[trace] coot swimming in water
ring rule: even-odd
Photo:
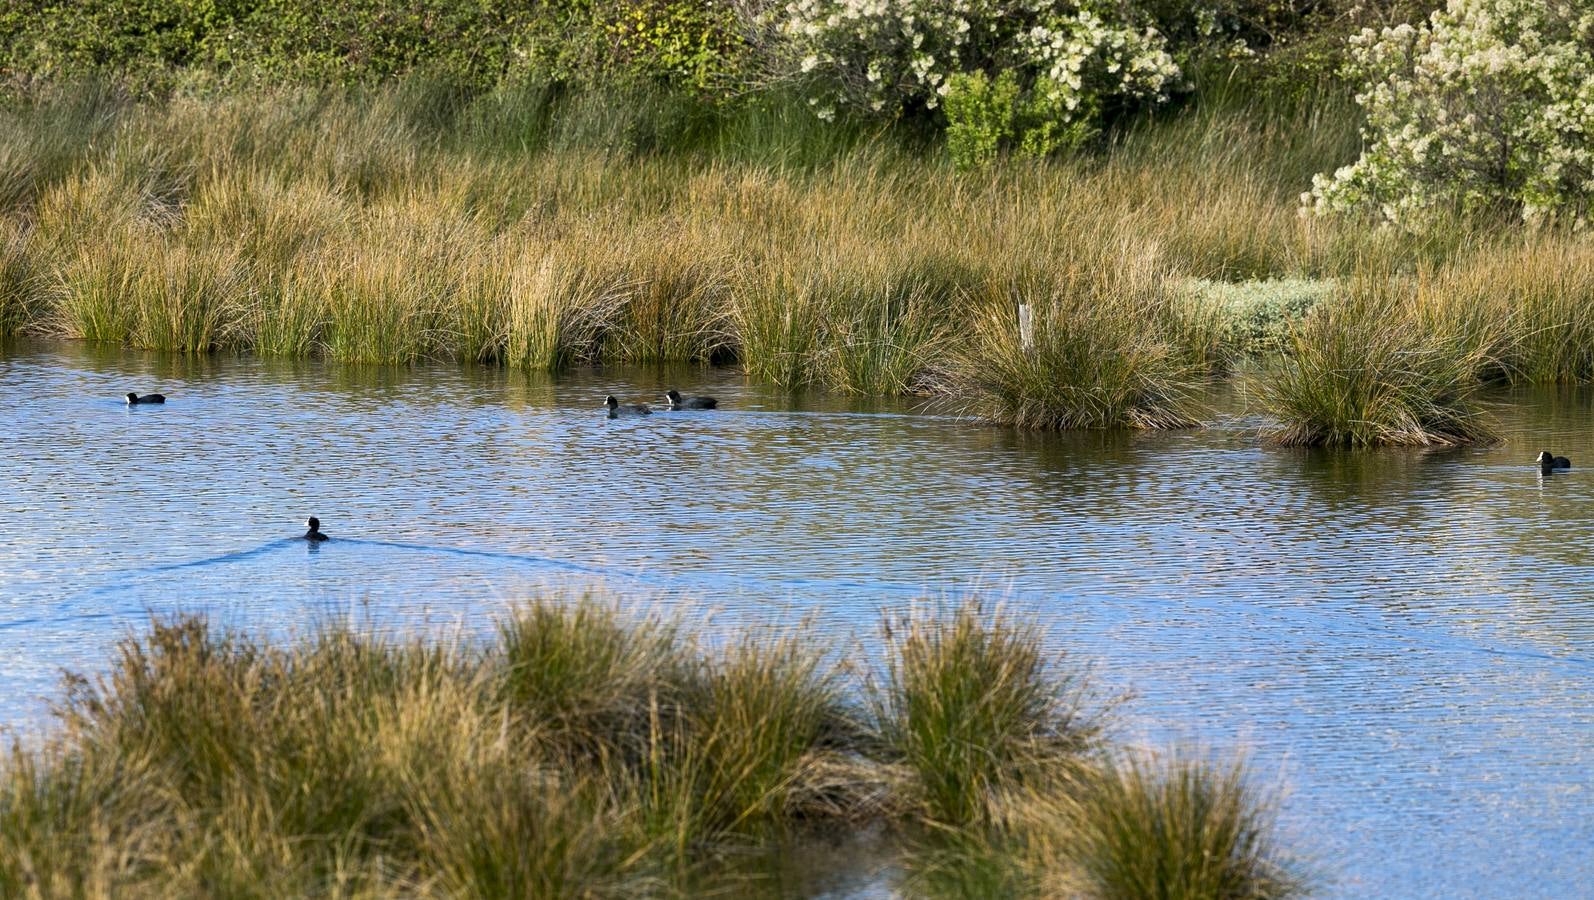
[[[624,416],[638,416],[651,414],[651,410],[648,406],[640,404],[620,404],[616,396],[608,395],[605,401],[605,405],[608,411],[608,418],[618,418]]]
[[[676,389],[669,389],[665,395],[668,407],[672,410],[691,409],[717,409],[717,398],[703,396],[683,397]]]
[[[307,519],[307,530],[302,539],[312,542],[319,542],[329,540],[329,536],[320,531],[320,523],[317,517],[312,516]]]
[[[1536,460],[1542,471],[1547,472],[1559,469],[1570,469],[1570,462],[1567,457],[1561,457],[1553,456],[1549,451],[1545,450],[1540,453]]]

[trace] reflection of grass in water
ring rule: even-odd
[[[240,633],[217,633],[197,618],[169,621],[123,643],[103,683],[72,680],[59,731],[41,749],[13,749],[0,779],[0,893],[116,893],[553,895],[629,895],[711,883],[721,851],[769,845],[795,833],[849,835],[866,822],[927,825],[944,847],[1000,847],[951,883],[1045,883],[1065,856],[1034,865],[1022,848],[1052,840],[1062,810],[1098,810],[1094,777],[1109,778],[1095,740],[1098,717],[1080,715],[1079,682],[1043,665],[1035,631],[967,607],[897,625],[889,641],[885,682],[857,684],[805,632],[755,632],[710,647],[676,619],[620,615],[612,605],[590,601],[524,605],[485,644],[381,638],[331,624],[288,646]],[[1179,834],[1155,836],[1161,855],[1196,867],[1224,845]],[[1243,784],[1200,771],[1193,783],[1243,811],[1252,803]],[[1224,882],[1258,896],[1276,882]],[[1083,878],[1094,871],[1082,860],[1068,869]],[[1020,801],[1047,816],[1013,814]],[[865,715],[858,698],[876,698]],[[1103,834],[1121,826],[1102,818]]]

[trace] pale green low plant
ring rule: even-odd
[[[1335,286],[1331,280],[1281,279],[1234,283],[1214,282],[1202,279],[1193,279],[1178,286],[1197,307],[1203,308],[1217,321],[1220,352],[1231,358],[1272,356],[1289,350],[1292,333],[1315,306],[1334,292]]]

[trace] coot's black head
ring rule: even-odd
[[[670,389],[664,394],[670,403],[678,405],[682,402],[682,396],[676,389]]]
[[[613,410],[617,409],[619,405],[618,399],[613,395],[607,395],[604,406],[605,405],[608,409]]]
[[[129,404],[134,404],[138,403],[139,399],[138,395],[136,393],[130,392],[126,395],[126,399]]]
[[[1549,451],[1544,450],[1537,456],[1537,461],[1540,465],[1547,466],[1553,465],[1554,461],[1553,455]]]
[[[306,523],[309,533],[318,533],[320,530],[320,523],[317,517],[312,516],[307,519]]]

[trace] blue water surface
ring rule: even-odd
[[[1586,897],[1594,880],[1594,574],[1585,549],[1594,544],[1594,391],[1569,389],[1504,393],[1494,398],[1508,440],[1485,450],[1350,452],[1267,449],[1244,391],[1214,394],[1208,428],[1181,432],[1038,435],[969,423],[945,405],[787,397],[717,370],[583,372],[556,379],[452,365],[379,368],[227,357],[185,358],[64,344],[14,344],[0,354],[0,722],[22,733],[42,728],[62,669],[102,672],[116,640],[145,626],[150,615],[199,610],[218,622],[292,636],[328,616],[354,615],[370,627],[484,633],[510,603],[534,595],[600,590],[642,609],[682,610],[709,630],[805,621],[835,647],[874,647],[882,614],[975,591],[1045,625],[1054,651],[1090,665],[1105,692],[1132,691],[1120,737],[1137,745],[1247,752],[1262,783],[1283,792],[1283,832],[1333,896]],[[649,402],[668,386],[719,395],[724,409],[608,421],[598,408],[605,393]],[[1573,471],[1544,478],[1530,462],[1541,446],[1574,459]],[[312,513],[336,539],[318,547],[292,539]],[[119,398],[129,390],[166,392],[165,406],[128,408]]]

